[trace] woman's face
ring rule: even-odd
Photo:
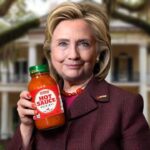
[[[93,70],[96,60],[97,53],[96,48],[96,40],[95,40],[93,32],[88,23],[87,24],[84,20],[78,19],[74,20],[68,20],[60,22],[56,27],[54,31],[52,36],[51,47],[51,58],[52,64],[55,69],[62,78],[66,81],[74,82],[83,81],[90,77],[92,74]]]

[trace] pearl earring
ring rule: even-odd
[[[96,60],[97,64],[99,61],[99,57],[97,57]]]

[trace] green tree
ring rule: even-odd
[[[29,29],[38,27],[40,24],[40,18],[34,14],[30,12],[26,12],[24,8],[24,0],[7,0],[3,1],[1,0],[0,7],[0,14],[1,18],[3,15],[5,21],[0,20],[0,46],[2,46],[20,37],[26,33]],[[15,12],[11,12],[10,8],[13,6],[14,5]],[[12,15],[14,16],[11,16]]]
[[[146,32],[146,33],[150,35],[150,9],[149,11],[150,1],[148,0],[115,0],[104,0],[102,1],[106,4],[108,12],[111,18],[118,19],[133,25],[141,29]],[[119,11],[120,8],[125,11],[129,13],[128,14],[123,12]],[[136,13],[137,14],[136,18],[134,15],[132,15]]]

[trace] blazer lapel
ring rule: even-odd
[[[94,78],[89,82],[89,83],[85,89],[85,90],[82,94],[78,96],[68,111],[68,119],[72,119],[83,116],[92,111],[98,108],[98,103],[104,103],[109,102],[108,88],[108,84],[103,80],[104,81],[99,81]]]

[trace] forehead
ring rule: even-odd
[[[72,20],[65,20],[60,22],[56,27],[53,32],[52,38],[53,37],[58,37],[56,38],[63,36],[70,38],[71,37],[75,36],[92,37],[93,39],[94,35],[94,34],[91,27],[87,22],[82,19],[76,19]]]

